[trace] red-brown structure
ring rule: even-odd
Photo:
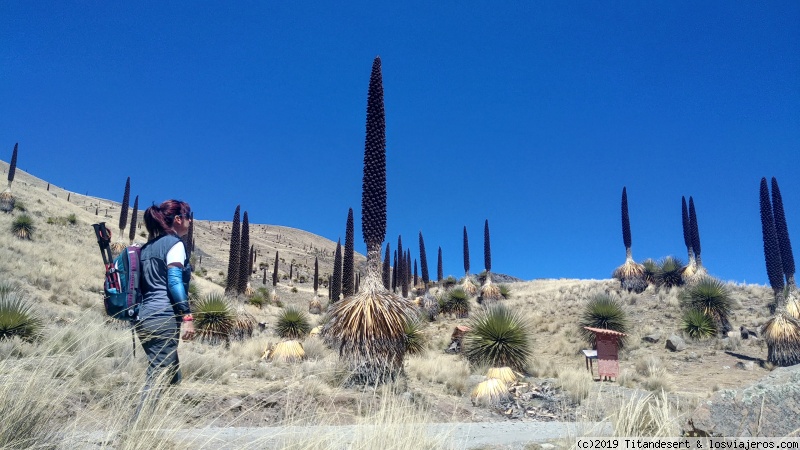
[[[613,330],[589,327],[583,327],[587,330],[596,334],[596,352],[592,355],[584,351],[588,365],[593,356],[598,360],[598,375],[600,380],[604,380],[618,377],[619,373],[619,361],[618,357],[619,341],[626,334]]]

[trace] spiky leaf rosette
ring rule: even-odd
[[[517,371],[524,371],[532,354],[532,346],[530,340],[530,331],[528,323],[518,314],[500,304],[496,304],[489,307],[471,320],[469,326],[471,330],[464,338],[464,354],[473,366],[487,365],[493,367],[508,366]]]
[[[694,260],[694,253],[692,248],[691,231],[691,227],[687,205],[686,201],[685,196],[682,196],[682,226],[684,242],[687,249],[689,265],[692,265]]]
[[[776,306],[777,310],[781,310],[783,306],[783,270],[779,246],[778,245],[777,234],[774,223],[774,219],[766,178],[762,178],[760,186],[760,207],[762,230],[763,244],[767,273],[770,284],[776,297]]]
[[[339,301],[342,288],[342,253],[341,240],[337,239],[337,246],[334,255],[334,265],[331,280],[331,302],[334,303]]]
[[[644,279],[644,266],[635,262],[632,258],[627,258],[625,263],[613,271],[612,277],[619,280],[625,289],[639,293],[645,290],[648,284]]]
[[[596,334],[583,327],[588,327],[606,329],[617,331],[623,333],[627,333],[629,325],[628,318],[621,301],[604,293],[593,296],[585,306],[581,314],[579,321],[579,333],[586,342],[590,344],[592,348],[596,348]],[[625,344],[625,337],[621,337],[619,341],[620,348]]]
[[[463,260],[465,275],[468,275],[470,270],[469,246],[467,231],[465,225],[463,228]]]
[[[623,236],[623,241],[626,249],[626,253],[628,253],[628,257],[630,257],[631,241],[630,223],[629,219],[628,206],[626,187],[623,187],[621,203],[622,232]]]
[[[245,211],[242,219],[240,235],[240,244],[238,260],[239,261],[238,276],[236,287],[236,293],[240,295],[245,294],[251,273],[250,268],[251,257],[250,252],[249,221],[248,212]]]
[[[306,336],[312,328],[308,317],[303,311],[291,306],[282,310],[278,315],[275,327],[276,334],[285,339],[300,339]]]
[[[313,285],[314,295],[316,296],[318,295],[319,277],[319,268],[318,257],[315,257],[314,270],[314,276]]]
[[[404,330],[406,347],[406,354],[415,355],[423,353],[425,349],[427,339],[423,330],[425,324],[423,320],[422,321],[418,315],[407,322]]]
[[[8,187],[10,188],[15,176],[15,174],[17,163],[18,147],[18,143],[15,143],[14,150],[13,150],[8,173],[7,177],[8,183]]]
[[[31,217],[27,214],[21,214],[12,221],[11,230],[14,235],[18,238],[24,240],[31,240],[34,232],[36,231],[36,228]]]
[[[135,238],[135,234],[138,216],[138,195],[135,197],[129,233],[129,240],[132,245]]]
[[[354,234],[353,213],[353,209],[349,208],[346,226],[346,234],[343,258],[342,279],[342,293],[344,297],[353,296],[355,283],[354,278]]]
[[[464,278],[462,283],[461,288],[471,297],[476,295],[478,291],[478,287],[469,275],[468,273]]]
[[[689,216],[692,248],[695,262],[697,266],[702,266],[701,253],[701,249],[698,223],[697,216],[692,195],[690,196],[689,203]]]
[[[683,275],[684,269],[684,265],[682,261],[675,257],[671,256],[667,256],[658,263],[656,275],[657,285],[669,288],[684,285],[684,280]]]
[[[243,304],[239,304],[236,309],[234,325],[231,336],[232,340],[241,341],[251,338],[258,322],[254,316],[246,311]]]
[[[429,275],[426,252],[423,235],[420,230],[419,235],[419,239],[420,259],[422,279],[424,285],[426,290],[430,280]]]
[[[444,294],[444,300],[441,306],[441,312],[445,314],[452,314],[459,318],[464,318],[468,317],[470,309],[469,299],[470,295],[463,288],[459,287],[449,291]]]
[[[728,317],[732,310],[732,300],[730,292],[724,283],[717,279],[707,276],[703,276],[699,281],[688,288],[681,293],[680,300],[683,307],[689,309],[696,309],[701,311],[713,320],[715,329],[723,336],[732,329]]]
[[[195,321],[195,327],[197,336],[201,342],[206,342],[213,345],[229,342],[235,326],[236,320],[236,313],[234,309],[225,297],[221,294],[212,292],[205,295],[197,301],[193,314]]]
[[[489,228],[488,219],[486,219],[484,229],[484,257],[485,269],[487,273],[491,271],[491,254],[490,235]]]
[[[765,323],[761,330],[761,334],[768,346],[768,355],[767,360],[774,365],[782,367],[787,367],[800,363],[800,321],[793,318],[783,311],[779,311],[776,315]]]
[[[690,337],[694,339],[706,339],[712,337],[717,334],[717,329],[712,318],[707,315],[704,311],[692,308],[684,311],[681,321],[680,329]]]
[[[774,221],[778,244],[780,250],[783,272],[788,285],[794,286],[795,264],[784,211],[782,196],[776,178],[772,177],[771,181],[772,193],[772,205]]]
[[[120,233],[120,238],[122,238],[123,234],[122,232],[125,228],[127,224],[127,218],[129,205],[130,187],[130,177],[127,177],[124,192],[120,213],[119,225]]]
[[[642,262],[642,266],[644,270],[643,275],[644,281],[646,281],[649,285],[653,285],[657,284],[658,263],[652,259],[648,258]]]
[[[362,186],[362,231],[364,242],[368,245],[372,243],[381,244],[385,238],[386,226],[387,197],[386,182],[386,152],[385,117],[381,65],[381,57],[376,57],[373,62],[368,92],[365,147]]]
[[[229,294],[235,294],[237,289],[238,281],[239,259],[241,242],[240,219],[240,205],[237,205],[233,218],[230,244],[227,281],[226,285],[225,292]]]
[[[440,246],[438,249],[437,274],[437,282],[441,282],[443,278],[443,271],[442,254],[442,250]]]
[[[278,280],[279,257],[279,252],[277,251],[276,250],[275,258],[272,275],[272,282],[273,288],[276,287]]]
[[[387,243],[385,253],[382,270],[382,279],[384,287],[387,291],[391,289],[391,272],[390,249],[390,245],[391,244]]]
[[[321,302],[317,296],[316,296],[310,301],[309,306],[309,313],[314,314],[321,314],[322,308]]]
[[[0,289],[0,340],[9,339],[16,336],[26,341],[34,341],[39,337],[44,325],[42,318],[36,312],[31,304],[27,302],[21,292],[8,286],[1,286],[6,289]]]

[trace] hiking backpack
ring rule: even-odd
[[[105,278],[103,288],[105,312],[111,317],[120,320],[134,322],[138,320],[138,313],[142,298],[140,286],[140,257],[141,247],[134,245],[126,247],[118,256],[112,258],[110,247],[110,234],[103,223],[93,224],[105,265]]]

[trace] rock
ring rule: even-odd
[[[710,436],[771,437],[786,436],[797,430],[797,418],[800,413],[800,364],[790,367],[778,368],[756,382],[739,390],[723,390],[718,392],[708,401],[700,405],[691,415],[684,427],[685,432],[693,436]]]
[[[670,350],[674,352],[682,351],[686,349],[686,345],[683,339],[677,335],[673,334],[667,339],[665,347]]]
[[[755,366],[754,362],[752,361],[744,362],[740,361],[735,364],[735,366],[737,369],[750,371],[754,370]]]
[[[660,341],[661,335],[660,333],[653,333],[643,337],[642,340],[649,343],[657,343]]]

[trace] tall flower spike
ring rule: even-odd
[[[430,281],[427,260],[426,252],[423,235],[420,230],[419,235],[419,242],[420,260],[422,281],[424,285],[425,291],[429,282]]]
[[[693,199],[690,195],[689,204],[689,218],[691,231],[691,235],[692,247],[696,263],[698,267],[702,267],[701,255],[701,251],[698,222]]]
[[[119,225],[120,233],[120,239],[122,239],[123,231],[127,224],[127,219],[129,206],[130,186],[130,177],[127,177],[124,192],[120,213]]]
[[[248,212],[245,211],[242,218],[239,257],[238,277],[236,291],[237,294],[245,294],[250,277],[250,265],[251,257],[250,250],[249,227],[249,221]]]
[[[781,193],[776,178],[772,177],[771,181],[772,193],[772,204],[774,221],[778,244],[780,251],[783,271],[787,284],[791,286],[795,286],[795,267],[792,249],[786,221]]]
[[[237,293],[240,247],[241,243],[240,220],[240,205],[237,205],[233,218],[229,253],[228,274],[225,292],[229,294],[233,294]]]
[[[470,268],[469,248],[467,230],[465,225],[463,228],[463,258],[464,268],[465,274],[469,274]]]
[[[138,211],[138,195],[135,197],[129,233],[129,240],[132,245],[135,238],[135,232],[137,223]]]
[[[354,295],[354,232],[353,213],[353,209],[349,208],[346,226],[346,232],[343,258],[342,281],[342,296],[347,297]]]
[[[688,211],[687,205],[686,201],[685,196],[682,196],[682,226],[684,242],[687,249],[688,255],[688,259],[690,262],[694,258],[694,254],[692,249],[691,234],[691,228]]]
[[[621,203],[621,212],[622,228],[623,240],[626,250],[626,259],[632,259],[631,250],[631,236],[629,216],[628,207],[628,201],[627,196],[626,187],[623,187]]]
[[[386,188],[386,154],[385,117],[381,65],[381,59],[377,56],[373,62],[368,93],[366,130],[363,177],[362,182],[362,230],[364,241],[367,245],[374,244],[380,245],[384,240],[386,229],[387,189]]]
[[[489,228],[488,219],[486,219],[484,229],[484,254],[485,270],[489,273],[491,270],[491,254],[490,235]]]
[[[8,187],[10,188],[15,176],[15,173],[17,165],[18,143],[15,143],[10,163],[7,177],[8,183]]]
[[[771,286],[776,295],[782,292],[784,286],[783,277],[783,270],[780,251],[778,244],[778,240],[774,222],[774,217],[772,211],[772,207],[766,178],[762,178],[760,186],[760,207],[763,244],[765,260],[768,278]],[[779,309],[782,305],[776,303],[776,308]]]

